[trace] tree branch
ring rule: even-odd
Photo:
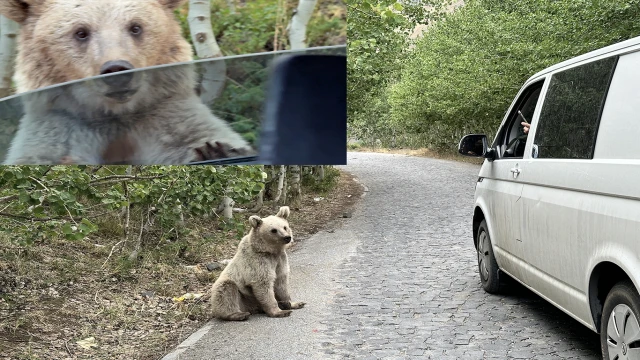
[[[90,183],[90,185],[101,185],[115,183],[128,180],[150,180],[164,178],[170,176],[171,175],[167,174],[163,175],[151,176],[142,177],[144,176],[118,175],[107,176],[99,179],[93,180]]]

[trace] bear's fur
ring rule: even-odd
[[[49,164],[64,163],[87,164],[123,163],[134,164],[182,164],[224,155],[250,155],[255,153],[248,143],[225,122],[213,115],[196,95],[196,75],[192,63],[153,70],[123,74],[72,84],[24,95],[25,113],[4,164]],[[0,13],[21,24],[14,80],[20,93],[56,84],[112,72],[193,60],[192,48],[181,35],[181,29],[172,12],[187,0],[0,0]],[[229,149],[223,152],[210,149]]]
[[[286,249],[293,241],[292,232],[287,219],[290,213],[290,208],[285,206],[280,208],[277,214],[262,219],[255,215],[250,217],[251,230],[241,241],[234,257],[220,275],[212,287],[210,293],[212,315],[217,318],[230,321],[239,321],[246,320],[251,314],[264,312],[270,317],[288,317],[293,309],[299,309],[305,306],[305,302],[291,302],[288,283],[289,267]]]

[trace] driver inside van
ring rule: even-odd
[[[523,127],[523,131],[525,135],[529,135],[528,134],[530,128],[530,124],[528,122],[524,121],[520,123]],[[537,144],[533,144],[532,151],[532,157],[534,158],[538,158],[539,153],[538,146]]]

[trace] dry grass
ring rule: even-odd
[[[206,263],[232,258],[239,240],[234,231],[224,229],[217,221],[201,219],[188,221],[187,226],[193,231],[179,239],[158,243],[159,236],[145,238],[141,261],[134,263],[128,261],[128,251],[116,251],[105,265],[114,244],[121,240],[117,219],[107,218],[102,220],[100,233],[79,242],[60,241],[55,239],[26,248],[20,248],[0,237],[0,359],[157,359],[166,353],[207,321],[206,302],[196,301],[173,302],[173,298],[188,293],[205,293],[219,274],[219,270],[210,272],[206,268]],[[321,229],[336,223],[331,221],[340,218],[345,210],[353,206],[363,190],[348,173],[341,173],[336,186],[323,194],[313,193],[304,194],[301,208],[292,210],[290,221],[297,243]],[[84,349],[75,342],[94,337],[98,347]],[[278,206],[267,205],[259,212],[263,216],[272,215]],[[251,213],[238,214],[239,220],[246,220]]]
[[[357,148],[349,149],[349,151],[360,152],[372,152],[379,153],[398,154],[411,156],[432,158],[462,162],[466,163],[479,164],[483,164],[483,159],[462,156],[457,154],[445,153],[437,152],[427,148],[415,149],[393,149],[381,148],[359,147]]]

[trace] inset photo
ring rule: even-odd
[[[187,9],[180,7],[185,1],[126,1],[113,5],[110,1],[77,3],[52,1],[3,2],[0,7],[3,16],[0,51],[0,96],[13,94],[0,100],[0,156],[4,165],[116,165],[253,164],[346,164],[346,37],[339,37],[341,16],[328,12],[319,13],[312,7],[288,19],[276,11],[270,16],[274,33],[266,34],[253,29],[246,18],[256,5],[230,9],[229,5],[196,1]],[[233,24],[214,24],[212,17],[224,18]],[[289,5],[283,4],[280,11],[287,13]],[[240,36],[244,34],[253,39],[249,42]],[[263,1],[265,6],[276,2]]]

